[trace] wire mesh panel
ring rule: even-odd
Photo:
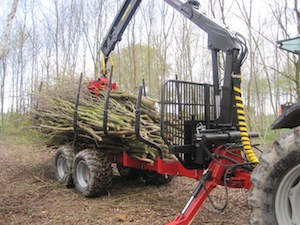
[[[215,108],[212,85],[195,83],[175,80],[169,80],[162,86],[161,111],[161,125],[162,137],[168,146],[182,145],[190,143],[192,135],[195,131],[196,126],[204,126],[209,129],[211,124],[215,119]]]

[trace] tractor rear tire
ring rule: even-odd
[[[248,200],[249,205],[252,207],[250,223],[253,225],[269,225],[300,224],[300,141],[300,126],[289,131],[276,140],[274,142],[272,148],[266,150],[262,155],[259,163],[254,170],[251,176],[252,186]]]
[[[145,181],[146,185],[164,185],[170,183],[174,177],[175,176],[173,176],[166,174],[160,174],[155,171],[147,170],[143,170],[142,173],[143,180]]]
[[[73,149],[69,146],[62,146],[57,149],[57,151],[55,157],[54,168],[55,166],[55,177],[59,184],[69,187],[73,187],[72,172],[72,167],[75,154],[74,153]]]
[[[80,194],[87,197],[96,197],[107,193],[107,191],[112,184],[113,176],[111,164],[108,158],[107,154],[99,151],[90,149],[85,149],[87,150],[80,151],[76,156],[74,160],[73,167],[73,179],[75,187]]]
[[[128,180],[136,180],[140,178],[142,176],[141,171],[141,170],[134,168],[127,167],[122,165],[117,164],[117,168],[119,173],[120,173],[120,176]]]

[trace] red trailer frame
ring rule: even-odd
[[[210,193],[217,185],[221,185],[227,188],[239,188],[250,189],[252,185],[250,179],[251,171],[244,169],[240,165],[245,165],[244,157],[242,154],[242,148],[230,149],[221,146],[213,150],[213,159],[207,169],[194,169],[192,170],[184,168],[180,162],[176,161],[167,161],[163,160],[159,157],[154,163],[150,163],[139,160],[129,156],[125,151],[122,156],[118,155],[110,155],[112,162],[121,165],[132,168],[155,171],[160,174],[164,174],[187,177],[199,180],[199,183],[188,203],[179,215],[171,222],[167,225],[183,225],[190,224],[201,208]]]

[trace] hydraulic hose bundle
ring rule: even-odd
[[[246,155],[250,162],[255,163],[259,162],[259,160],[255,154],[252,148],[247,128],[246,117],[245,118],[244,106],[242,96],[242,91],[240,87],[241,83],[241,67],[245,60],[248,52],[248,48],[247,47],[245,38],[240,34],[236,32],[236,37],[238,38],[241,49],[240,53],[236,61],[233,71],[232,79],[233,83],[233,87],[235,99],[235,103],[237,115],[237,120],[241,137],[241,141]]]
[[[240,132],[241,136],[241,141],[246,155],[251,162],[259,162],[259,161],[252,148],[249,137],[248,133],[246,120],[245,116],[244,107],[242,96],[242,90],[238,87],[234,86],[234,90],[236,94],[235,97],[236,106],[238,122]]]

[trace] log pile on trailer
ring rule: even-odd
[[[76,144],[80,149],[91,148],[97,148],[104,152],[116,154],[122,154],[124,150],[131,156],[137,159],[152,163],[156,160],[158,155],[157,150],[137,140],[135,133],[135,110],[137,99],[136,95],[128,92],[118,91],[111,91],[108,108],[108,115],[107,122],[109,137],[106,136],[103,129],[104,101],[105,103],[106,90],[100,90],[98,96],[91,94],[85,87],[80,91],[80,95],[76,119],[74,116],[75,105],[77,92],[76,82],[74,85],[58,85],[54,87],[49,87],[41,91],[38,97],[38,106],[35,112],[36,124],[41,134],[45,136],[49,145],[73,144],[76,135]],[[141,104],[140,132],[143,137],[151,140],[162,148],[165,155],[167,155],[168,149],[160,135],[160,117],[154,100],[143,96]],[[77,123],[74,130],[74,119]],[[75,128],[77,134],[75,135]]]

